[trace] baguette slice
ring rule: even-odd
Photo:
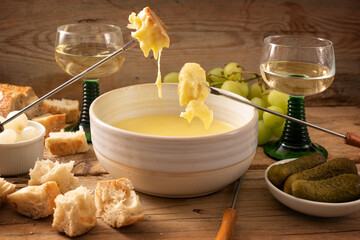
[[[71,123],[76,122],[79,118],[80,115],[79,110],[79,102],[78,100],[60,99],[62,100],[54,99],[48,99],[44,100],[42,105],[43,109],[43,113],[58,114],[66,114],[66,123]]]
[[[40,185],[46,182],[50,181],[54,181],[57,183],[60,193],[64,194],[65,193],[76,188],[80,185],[77,177],[75,177],[71,172],[73,168],[75,162],[71,161],[67,163],[52,162],[51,160],[40,160],[36,161],[33,169],[30,169],[29,176],[30,174],[30,179],[27,185]]]
[[[32,120],[35,121],[41,124],[45,127],[46,131],[45,137],[48,137],[50,132],[58,132],[65,127],[66,118],[66,114],[57,114],[53,115],[48,113],[34,118],[30,120]]]
[[[7,198],[12,207],[18,212],[23,215],[36,219],[43,218],[48,216],[54,213],[55,202],[54,201],[57,195],[59,195],[59,190],[57,185],[55,181],[51,181],[43,184],[39,186],[29,186],[25,187],[20,190],[8,195]]]
[[[94,200],[89,191],[89,190],[84,187],[80,186],[74,190],[68,192],[64,195],[58,195],[55,200],[56,207],[54,213],[52,227],[56,229],[60,232],[64,232],[67,236],[74,237],[83,234],[88,231],[97,224],[96,215],[96,207],[94,203]]]
[[[86,138],[85,133],[81,127],[80,128],[77,132],[63,132],[65,131],[57,132],[50,132],[48,138],[46,138],[45,143],[45,147],[50,151],[52,155],[62,156],[67,155],[79,153],[86,152],[89,150],[89,146],[88,146]]]
[[[8,182],[5,179],[1,178],[0,179],[0,207],[4,204],[7,198],[7,195],[13,193],[15,191],[16,185]]]
[[[0,83],[0,115],[6,117],[11,111],[20,110],[38,99],[34,91],[31,87],[27,86],[18,86],[7,84]],[[42,104],[37,104],[25,112],[25,113],[30,119],[41,114],[42,110]]]
[[[95,192],[95,202],[97,209],[97,217],[101,217],[105,223],[115,228],[117,228],[135,223],[144,219],[144,214],[141,203],[139,197],[133,189],[134,189],[133,185],[129,179],[125,178],[121,178],[116,180],[104,181],[98,182]]]

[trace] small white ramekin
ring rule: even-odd
[[[12,176],[17,175],[24,174],[28,173],[30,169],[34,166],[36,159],[42,159],[43,155],[43,147],[44,143],[45,127],[39,123],[32,121],[28,121],[28,125],[35,127],[39,131],[39,135],[32,139],[15,143],[9,144],[0,144],[0,176]]]

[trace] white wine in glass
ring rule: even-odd
[[[121,48],[121,45],[116,46],[108,47],[104,44],[98,43],[76,43],[72,44],[65,44],[56,46],[55,57],[56,61],[61,68],[70,75],[75,76],[96,63],[105,58],[115,51]],[[124,54],[118,54],[118,55],[109,60],[86,75],[86,79],[96,79],[107,76],[116,72],[121,68],[123,64],[125,59]]]
[[[272,88],[290,95],[288,103],[288,115],[295,118],[305,121],[305,113],[304,96],[314,95],[323,92],[332,84],[335,74],[335,59],[332,41],[320,38],[304,36],[285,35],[283,36],[272,36],[265,38],[264,42],[260,67],[261,74],[265,82]],[[290,120],[286,120],[283,134],[278,141],[271,141],[264,145],[264,150],[267,155],[277,160],[292,158],[296,158],[312,152],[317,152],[327,157],[327,153],[326,149],[319,145],[311,142],[306,126],[293,122]]]
[[[303,62],[283,61],[276,61],[274,62],[266,62],[260,66],[260,71],[264,80],[269,86],[271,88],[277,89],[278,91],[283,92],[289,94],[293,96],[304,96],[313,95],[322,92],[328,88],[332,84],[334,77],[334,75],[328,67],[317,64]]]
[[[85,24],[69,24],[58,27],[57,31],[55,49],[55,59],[59,66],[66,72],[72,76],[75,76],[82,72],[119,49],[124,45],[121,29],[113,25],[103,24],[83,23]],[[86,134],[88,142],[91,142],[89,114],[89,108],[92,102],[99,94],[98,79],[110,75],[121,69],[125,59],[125,53],[120,53],[85,75],[83,87],[83,101],[81,114],[78,126],[82,126]]]

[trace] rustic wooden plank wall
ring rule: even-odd
[[[68,79],[70,77],[58,67],[54,59],[54,40],[57,26],[68,23],[88,22],[110,23],[122,27],[125,41],[130,40],[130,32],[126,27],[129,13],[139,11],[147,4],[161,17],[168,27],[171,43],[171,47],[163,52],[161,72],[179,71],[185,62],[198,62],[207,70],[235,60],[250,70],[257,71],[263,37],[275,34],[303,34],[324,37],[333,41],[335,46],[337,73],[333,85],[324,93],[308,98],[307,105],[317,106],[322,105],[360,105],[360,2],[356,0],[290,0],[286,1],[276,0],[257,0],[247,1],[230,0],[226,1],[196,0],[180,0],[168,1],[164,0],[148,1],[88,0],[75,1],[69,0],[0,0],[0,82],[22,85],[32,85],[39,97]],[[156,81],[156,62],[152,59],[143,57],[140,49],[136,48],[129,51],[126,56],[126,61],[121,71],[101,80],[101,92],[128,85]],[[59,93],[56,97],[63,98],[81,99],[81,81]]]

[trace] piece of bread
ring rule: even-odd
[[[98,182],[95,192],[95,202],[97,209],[97,217],[101,217],[105,223],[115,228],[117,228],[135,223],[144,219],[144,214],[141,203],[139,197],[133,189],[134,189],[133,185],[129,179],[125,178],[119,178],[121,179],[106,181],[102,181]]]
[[[43,184],[39,186],[28,186],[21,189],[7,196],[8,201],[15,210],[21,214],[35,219],[43,218],[48,216],[54,213],[55,202],[54,201],[56,197],[60,194],[59,189],[55,181],[51,181]]]
[[[86,138],[85,133],[81,127],[78,131],[74,132],[66,132],[62,131],[58,132],[50,132],[48,138],[46,138],[45,143],[45,147],[49,150],[52,155],[61,156],[86,152],[90,149],[89,148]]]
[[[83,234],[88,231],[97,224],[96,215],[96,208],[93,197],[89,191],[89,190],[84,187],[80,186],[74,190],[68,192],[64,195],[58,195],[55,200],[56,208],[53,216],[53,220],[52,227],[56,229],[60,232],[64,232],[67,236],[74,237]]]
[[[0,208],[6,201],[8,193],[9,194],[13,193],[15,191],[16,185],[8,182],[5,179],[1,178],[0,179]]]
[[[36,161],[33,169],[30,169],[29,176],[30,174],[30,180],[28,181],[28,185],[40,185],[46,182],[50,181],[54,181],[57,183],[60,193],[63,194],[80,186],[78,178],[74,176],[71,172],[73,168],[75,162],[71,161],[67,163],[52,162],[51,160],[40,160]]]
[[[158,59],[159,52],[161,52],[164,47],[169,48],[170,44],[170,39],[167,33],[167,27],[162,21],[149,7],[146,7],[136,15],[136,13],[132,12],[129,17],[129,23],[127,27],[130,29],[134,29],[137,31],[131,32],[132,37],[138,40],[145,57],[148,57],[149,51],[152,50],[154,55],[154,59]]]
[[[43,113],[60,114],[66,114],[66,123],[71,123],[76,122],[79,118],[80,114],[79,109],[79,102],[78,100],[60,99],[62,100],[54,99],[48,99],[44,100],[42,105],[43,111]]]
[[[33,121],[35,121],[41,124],[45,127],[46,131],[45,137],[48,137],[50,132],[58,132],[64,128],[65,126],[66,118],[66,114],[57,114],[53,115],[49,113],[30,119]]]
[[[38,99],[34,91],[31,87],[27,86],[18,86],[2,83],[0,83],[0,116],[6,117],[11,111],[20,110]],[[41,114],[42,110],[42,104],[40,103],[25,111],[25,113],[30,119]]]

